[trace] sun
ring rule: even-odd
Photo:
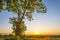
[[[35,31],[35,34],[38,35],[39,35],[39,31]]]

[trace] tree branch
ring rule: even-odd
[[[20,24],[23,19],[26,11],[26,9],[25,9],[21,19],[20,22]]]

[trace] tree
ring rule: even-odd
[[[36,11],[38,13],[46,13],[46,7],[43,3],[42,0],[1,0],[0,3],[0,11],[5,10],[10,11],[8,12],[13,12],[17,14],[17,17],[8,18],[10,19],[10,23],[13,25],[12,30],[13,28],[13,33],[15,33],[16,39],[17,40],[18,40],[17,37],[17,36],[20,37],[23,35],[24,31],[26,31],[26,27],[24,21],[24,19],[28,19],[30,22],[33,18],[32,17],[32,13]]]

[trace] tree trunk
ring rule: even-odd
[[[16,36],[15,39],[16,40],[21,40],[20,36]]]
[[[17,20],[18,24],[20,24],[24,17],[26,9],[25,11],[24,9],[24,12],[22,16],[20,18],[20,14],[18,12],[18,19]],[[15,33],[16,37],[16,40],[21,40],[21,37],[18,35],[19,33],[16,35]],[[16,25],[16,29],[18,32],[19,25]]]
[[[18,17],[17,22],[18,22],[16,26],[16,31],[17,31],[15,35],[15,40],[20,40],[21,39],[19,35],[18,36],[18,31],[19,25],[18,25],[20,21],[20,14],[18,12]]]

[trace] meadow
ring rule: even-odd
[[[60,40],[60,38],[27,38],[24,40]]]
[[[47,35],[43,36],[45,35],[41,36],[43,35],[39,36],[41,35],[31,35],[27,36],[24,36],[20,39],[23,40],[60,40],[60,36],[55,36],[57,35],[53,36],[51,35],[45,36]],[[9,36],[5,37],[0,37],[0,40],[15,40],[14,37],[15,36]]]
[[[60,35],[31,35],[26,37],[25,36],[24,40],[60,40]]]
[[[24,38],[26,39],[22,39],[25,40],[60,40],[60,38]],[[1,38],[0,40],[13,40],[9,38],[7,39]]]

